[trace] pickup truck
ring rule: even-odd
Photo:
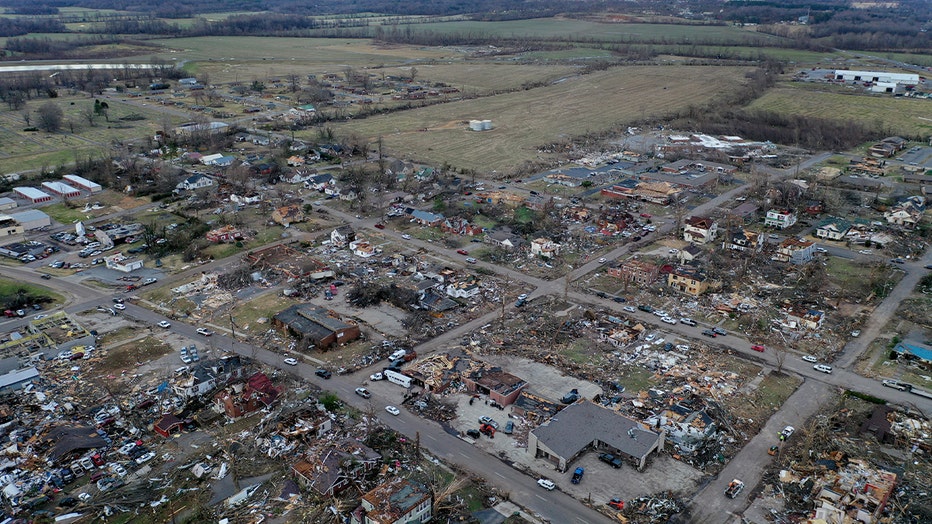
[[[653,312],[653,308],[651,306],[647,305],[640,305],[639,304],[638,309],[645,312],[651,313]]]
[[[568,393],[562,397],[561,401],[565,404],[571,404],[575,402],[579,399],[579,394],[578,390],[574,388]]]
[[[623,463],[620,457],[616,457],[612,454],[608,453],[603,453],[598,456],[600,461],[604,462],[609,465],[616,469],[621,468]]]
[[[572,484],[579,484],[584,474],[584,468],[578,466],[575,470],[571,479]]]

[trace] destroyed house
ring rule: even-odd
[[[488,243],[502,247],[511,250],[521,247],[525,241],[520,235],[513,233],[509,227],[503,226],[486,232],[486,239]]]
[[[351,242],[356,240],[356,234],[353,228],[348,225],[342,225],[333,230],[330,235],[330,239],[331,243],[337,246],[343,246],[348,244]]]
[[[433,494],[427,486],[414,481],[398,477],[394,477],[381,484],[363,496],[359,507],[352,512],[350,523],[355,524],[418,524],[428,522],[433,517]]]
[[[286,245],[277,244],[247,253],[245,258],[250,262],[254,269],[259,269],[276,273],[290,279],[310,278],[316,280],[333,277],[336,273],[324,263]]]
[[[854,521],[859,522],[877,522],[892,495],[897,483],[898,477],[896,473],[877,468],[862,460],[850,460],[847,465],[830,475],[816,497],[816,505],[815,518],[830,522]]]
[[[418,306],[429,311],[444,312],[456,308],[459,304],[455,301],[443,295],[432,286],[420,292],[418,302]]]
[[[932,362],[932,346],[926,345],[913,340],[906,340],[896,344],[893,351],[905,357],[909,360],[915,360],[924,366],[928,367]]]
[[[285,227],[289,227],[291,224],[303,222],[307,219],[300,206],[293,204],[280,207],[274,210],[271,216],[272,220]]]
[[[642,424],[615,411],[603,408],[589,401],[576,402],[562,410],[560,414],[530,432],[528,442],[528,452],[537,458],[543,458],[553,464],[560,471],[566,471],[570,463],[590,449],[611,453],[629,460],[640,470],[644,468],[648,455],[653,452],[662,450],[664,443],[664,432],[658,433],[645,429]]]
[[[219,228],[209,231],[205,234],[205,238],[210,242],[215,243],[234,243],[245,238],[242,232],[234,226],[230,225],[226,225]]]
[[[273,405],[279,399],[282,392],[282,388],[274,386],[269,378],[261,372],[251,376],[243,383],[229,385],[222,391],[216,394],[214,398],[214,407],[218,412],[222,412],[231,419],[237,419]]]
[[[239,356],[229,356],[221,358],[201,361],[194,366],[188,374],[178,379],[172,387],[174,392],[179,396],[186,398],[197,397],[208,393],[214,389],[224,385],[231,381],[243,378],[246,370]]]
[[[53,463],[65,464],[89,450],[102,449],[109,446],[108,442],[98,433],[96,428],[91,426],[56,426],[40,437],[38,448],[48,449],[48,459]]]
[[[925,197],[921,196],[910,196],[899,200],[896,205],[890,208],[884,215],[888,223],[901,226],[908,228],[914,228],[921,219],[925,211],[926,205]]]
[[[307,453],[304,458],[293,465],[292,470],[296,480],[302,488],[314,491],[321,496],[333,496],[341,492],[363,478],[369,472],[378,467],[382,460],[381,455],[358,441],[348,439],[334,445]]]
[[[820,329],[825,319],[825,315],[824,311],[818,310],[797,305],[787,307],[785,323],[791,328],[796,329],[802,329],[815,330]]]
[[[512,411],[514,415],[525,418],[530,422],[535,423],[541,422],[548,420],[566,406],[558,402],[551,401],[542,397],[537,396],[530,393],[526,390],[522,390],[516,399],[512,407]]]
[[[617,278],[640,285],[647,285],[653,282],[658,278],[660,269],[658,265],[648,262],[632,258],[615,267],[610,267],[607,271],[608,274]]]
[[[805,264],[811,261],[815,252],[815,243],[810,241],[802,240],[794,238],[786,238],[778,246],[776,252],[771,259],[783,262],[788,262],[797,265]]]
[[[287,438],[321,438],[332,430],[332,420],[323,406],[311,404],[283,413],[277,424],[277,432]]]
[[[440,226],[442,231],[449,234],[469,236],[475,236],[483,234],[483,228],[469,223],[467,219],[460,217],[451,217],[445,219]]]
[[[524,380],[504,371],[498,367],[487,367],[483,364],[472,368],[461,376],[468,391],[484,395],[504,406],[512,404],[527,384]]]
[[[688,242],[700,244],[705,244],[715,239],[717,235],[717,223],[712,219],[707,217],[691,216],[685,220],[683,232],[683,238]]]
[[[325,350],[336,344],[344,344],[357,339],[360,335],[359,325],[346,323],[325,308],[309,304],[296,304],[273,316],[273,324],[292,335],[301,339],[307,339],[316,349]]]
[[[668,441],[673,444],[678,453],[691,454],[701,449],[708,440],[716,434],[717,429],[713,419],[704,411],[695,411],[679,404],[675,404],[659,414],[650,417],[644,421],[656,430],[663,430]]]
[[[695,296],[702,294],[710,288],[712,284],[711,280],[701,269],[689,266],[678,266],[668,274],[667,286],[675,290]]]

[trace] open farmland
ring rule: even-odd
[[[372,139],[382,136],[385,146],[394,154],[437,165],[445,163],[486,173],[493,171],[510,172],[528,161],[545,159],[537,150],[542,146],[587,133],[597,133],[647,117],[667,114],[692,105],[701,105],[742,83],[746,69],[733,67],[675,67],[621,67],[586,75],[570,77],[546,87],[482,98],[455,102],[356,121],[336,127],[338,133],[345,135],[355,134]],[[466,122],[471,119],[492,119],[494,129],[487,132],[468,132]]]
[[[784,115],[800,115],[846,121],[852,121],[869,126],[881,125],[893,133],[908,136],[926,136],[932,131],[932,101],[926,100],[855,94],[821,91],[804,87],[790,86],[782,86],[770,90],[761,97],[750,104],[746,109],[770,111]]]
[[[708,43],[734,44],[752,41],[768,41],[779,42],[782,38],[732,26],[712,25],[621,23],[559,18],[546,18],[495,22],[477,21],[462,21],[418,24],[409,26],[412,33],[431,32],[442,34],[457,33],[490,37],[538,39],[570,41],[634,42],[653,41],[665,41],[671,43],[689,40],[694,42],[698,40]]]
[[[294,73],[302,74],[329,72],[340,73],[348,67],[357,68],[382,64],[390,65],[406,63],[411,60],[459,58],[451,56],[454,52],[448,49],[393,45],[380,46],[372,45],[370,40],[314,38],[230,37],[202,37],[200,38],[156,39],[148,42],[165,46],[168,50],[158,53],[161,58],[175,60],[182,55],[187,62],[184,68],[191,73],[205,73],[210,75],[212,82],[249,81],[255,79],[266,80],[272,76]]]
[[[550,83],[577,72],[577,67],[566,65],[553,65],[549,66],[491,62],[462,62],[453,64],[416,64],[416,81],[426,83],[442,82],[458,88],[468,94],[477,90],[481,95],[491,91],[516,89],[527,83]],[[395,67],[375,70],[372,72],[377,75],[395,75],[406,77],[410,74],[410,67]]]

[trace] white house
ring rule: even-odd
[[[925,197],[913,195],[902,199],[884,213],[888,223],[909,228],[913,228],[920,221],[925,210],[926,204]]]
[[[333,245],[342,247],[355,240],[356,236],[354,229],[348,225],[342,225],[333,230],[330,235],[330,240]]]
[[[194,190],[212,186],[214,183],[212,179],[204,175],[196,174],[187,178],[176,185],[176,190]]]
[[[451,283],[447,285],[445,290],[447,295],[456,298],[470,298],[480,294],[480,287],[475,281],[468,281],[466,282],[461,282]]]
[[[831,240],[843,240],[851,227],[851,223],[842,218],[836,217],[827,217],[817,226],[816,233],[816,237]]]
[[[349,243],[349,247],[354,255],[364,258],[369,258],[376,255],[380,250],[371,245],[370,243],[364,240],[355,240]]]
[[[544,238],[537,238],[532,241],[531,246],[531,255],[538,256],[545,258],[552,258],[559,255],[561,246],[560,244]]]
[[[765,226],[778,228],[779,229],[785,229],[794,225],[797,221],[797,217],[795,213],[789,210],[781,209],[772,209],[767,212],[765,220]]]
[[[692,216],[686,219],[684,226],[684,240],[692,243],[701,244],[705,244],[714,240],[717,236],[717,224],[712,218],[705,217]]]
[[[107,268],[127,273],[143,268],[143,261],[138,258],[131,258],[120,253],[115,254],[104,258],[105,264]]]

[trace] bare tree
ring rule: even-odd
[[[28,109],[23,111],[22,116],[23,119],[27,127],[30,126],[31,119],[32,117],[31,113]]]
[[[38,108],[38,126],[47,132],[52,133],[60,131],[64,115],[63,112],[59,106],[52,102],[47,102]]]

